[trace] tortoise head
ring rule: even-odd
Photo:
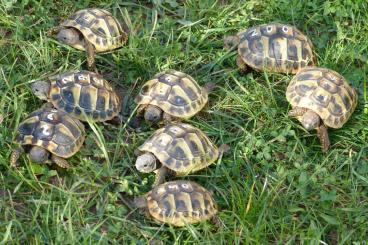
[[[60,30],[56,36],[56,39],[59,40],[59,41],[72,46],[77,44],[80,43],[80,32],[73,28],[62,28]]]
[[[144,115],[145,120],[152,123],[157,123],[161,120],[163,111],[158,107],[153,105],[148,105],[146,109]]]
[[[224,38],[224,48],[229,50],[230,49],[236,48],[239,44],[240,42],[240,38],[236,35],[234,36],[228,36]]]
[[[50,84],[48,81],[38,80],[36,81],[35,81],[31,84],[31,88],[34,94],[39,98],[43,100],[48,100],[48,96],[50,88]]]
[[[138,156],[138,157],[136,161],[135,166],[137,170],[144,173],[148,173],[152,172],[157,169],[156,158],[152,153],[145,153],[145,154]]]
[[[133,206],[136,208],[147,208],[147,201],[145,196],[138,196],[140,197],[135,197],[133,201]]]
[[[301,122],[304,128],[308,130],[309,131],[317,128],[320,124],[320,117],[318,114],[311,110],[306,111],[302,117]]]
[[[29,157],[32,162],[39,163],[45,163],[49,158],[49,152],[45,149],[41,147],[37,146],[33,146],[30,151],[29,156]]]

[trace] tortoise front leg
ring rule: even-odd
[[[242,56],[237,56],[236,63],[239,69],[240,73],[245,73],[247,69],[247,65],[246,64],[241,57]]]
[[[330,144],[330,142],[328,134],[327,128],[322,122],[321,124],[317,129],[317,134],[319,139],[321,143],[322,148],[322,152],[324,152],[324,153],[328,151]]]
[[[67,160],[63,158],[57,156],[53,154],[52,154],[51,158],[52,162],[59,166],[59,167],[64,168],[69,168],[70,166]]]
[[[293,117],[303,116],[309,109],[300,107],[297,107],[293,108],[293,109],[289,111],[288,115],[292,117]]]
[[[215,225],[217,229],[221,229],[225,227],[224,226],[222,222],[218,216],[219,215],[214,215],[211,219],[210,221]]]
[[[169,169],[167,167],[163,166],[162,167],[156,170],[156,176],[154,184],[153,182],[153,187],[154,187],[163,183],[164,183],[166,175],[169,173]]]
[[[164,112],[163,115],[163,121],[165,125],[172,123],[177,123],[181,122],[181,119],[176,117],[174,117],[169,114]]]
[[[93,44],[87,41],[86,40],[86,44],[87,60],[88,69],[90,70],[94,70],[97,74],[98,73],[97,69],[95,65],[95,48]]]
[[[12,151],[12,153],[10,159],[10,166],[12,167],[16,167],[21,154],[25,151],[24,150],[22,147],[19,147]]]

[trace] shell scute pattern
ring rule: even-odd
[[[200,87],[192,77],[184,73],[173,70],[169,70],[155,75],[153,79],[146,82],[136,99],[136,102],[141,105],[153,105],[157,106],[170,115],[181,118],[190,118],[203,108],[208,100],[208,95],[206,90]]]
[[[72,72],[53,77],[50,78],[51,87],[49,96],[51,101],[55,107],[66,112],[79,119],[85,121],[89,118],[95,121],[104,121],[114,118],[119,112],[120,104],[118,96],[113,90],[110,84],[99,75],[88,71],[81,71],[77,72]]]
[[[209,219],[217,213],[217,206],[214,200],[208,191],[200,185],[190,181],[173,181],[162,184],[156,187],[148,193],[146,195],[147,202],[149,211],[152,216],[159,221],[171,224],[175,226],[184,226],[187,224],[192,224]]]
[[[345,123],[353,112],[357,104],[357,93],[347,82],[343,77],[334,71],[323,68],[304,68],[293,78],[288,87],[286,92],[287,98],[293,107],[297,106],[310,109],[317,113],[328,127],[339,128]]]
[[[302,68],[308,65],[314,65],[315,61],[315,58],[313,54],[313,46],[310,40],[302,33],[293,26],[274,23],[270,23],[272,24],[260,25],[238,33],[238,37],[240,38],[240,43],[238,47],[238,53],[245,63],[255,69],[287,73],[295,73]]]
[[[84,127],[82,123],[63,112],[52,109],[40,109],[30,114],[19,126],[16,138],[16,142],[22,145],[36,145],[44,148],[56,155],[65,158],[69,157],[79,150],[83,143],[85,138]]]
[[[187,124],[171,124],[156,131],[143,145],[138,148],[139,151],[144,152],[150,152],[156,156],[161,163],[170,169],[176,172],[176,176],[183,176],[202,169],[213,163],[218,158],[219,152],[217,146],[215,146],[203,132],[196,128]]]
[[[97,52],[103,52],[117,48],[121,46],[126,42],[127,38],[127,34],[123,30],[119,22],[108,11],[101,9],[85,9],[79,11],[72,15],[65,21],[60,25],[66,27],[72,27],[80,31],[86,39],[94,45]],[[84,50],[84,47],[80,46],[74,46],[76,48]]]

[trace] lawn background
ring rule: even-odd
[[[140,244],[161,240],[166,243],[259,244],[364,244],[368,239],[368,142],[368,116],[364,112],[364,86],[367,82],[368,16],[368,4],[366,0],[326,1],[273,0],[261,1],[181,1],[177,0],[133,1],[64,1],[0,0],[0,112],[4,117],[0,130],[0,243],[105,244],[109,243]],[[85,147],[70,160],[74,167],[67,171],[57,171],[53,168],[31,164],[26,157],[22,157],[20,166],[14,169],[9,166],[9,159],[17,127],[27,114],[44,104],[33,95],[28,84],[31,80],[66,71],[86,68],[85,54],[55,41],[47,34],[48,30],[75,11],[88,7],[97,7],[109,10],[130,29],[128,45],[118,50],[97,56],[97,67],[106,78],[133,98],[142,84],[157,72],[171,68],[187,72],[201,83],[214,82],[219,86],[211,95],[209,107],[188,122],[204,130],[218,144],[227,143],[232,151],[209,168],[185,178],[196,181],[212,191],[221,210],[220,218],[225,226],[219,230],[208,222],[177,229],[156,223],[125,204],[130,197],[148,192],[154,175],[139,174],[134,167],[134,151],[155,129],[144,128],[141,132],[134,132],[124,125],[117,127],[100,124],[90,125]],[[342,129],[329,131],[332,144],[331,151],[322,155],[315,132],[306,132],[297,121],[286,116],[289,108],[284,93],[291,76],[252,71],[243,76],[237,72],[235,61],[236,52],[223,50],[223,37],[252,26],[269,22],[280,22],[294,25],[309,36],[314,44],[319,66],[334,69],[346,77],[359,92],[359,104],[354,114]],[[126,117],[135,107],[133,103],[126,103]]]

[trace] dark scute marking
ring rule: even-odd
[[[70,90],[66,89],[62,90],[62,96],[65,101],[69,104],[73,104],[75,103],[73,94]]]
[[[324,103],[324,102],[326,98],[326,97],[320,94],[318,95],[317,95],[316,99],[322,103]]]
[[[79,137],[81,132],[80,131],[80,130],[77,125],[77,124],[74,123],[74,121],[68,120],[64,120],[63,123],[66,128],[70,131],[75,138],[78,138]]]
[[[165,164],[170,166],[174,163],[174,159],[170,158],[168,158],[165,162]]]
[[[293,68],[295,69],[299,69],[299,62],[295,61],[293,64]]]
[[[246,48],[240,48],[240,53],[243,54],[247,53],[248,51],[248,49]]]
[[[261,39],[255,39],[257,40],[250,41],[249,46],[250,49],[253,54],[256,54],[260,56],[263,56],[264,49],[263,44]]]
[[[175,168],[177,169],[181,168],[182,164],[182,161],[175,161]]]
[[[100,114],[101,119],[102,118],[106,118],[107,116],[105,111],[101,111]]]
[[[81,110],[77,107],[74,108],[74,113],[77,115],[81,115]]]
[[[343,94],[342,96],[341,94],[341,98],[346,109],[349,110],[351,107],[352,106],[350,100],[347,96]]]
[[[281,59],[282,57],[281,51],[280,48],[281,48],[278,42],[274,41],[270,43],[269,56],[269,57],[277,59]]]
[[[193,100],[197,99],[197,93],[195,93],[195,92],[192,88],[187,86],[184,86],[182,87],[185,92],[190,99]]]
[[[173,210],[171,209],[174,207],[171,207],[170,202],[166,200],[164,202],[163,200],[162,206],[163,204],[163,209],[167,211]]]
[[[209,212],[206,208],[204,211],[205,215],[209,215]]]
[[[105,106],[106,100],[105,102],[105,97],[101,96],[97,96],[96,109],[97,110],[101,111],[104,110],[105,110]]]
[[[184,159],[186,157],[184,152],[182,148],[177,146],[171,151],[171,154],[170,154],[173,158],[178,159]]]
[[[52,138],[54,134],[54,127],[49,127],[48,133],[50,134],[47,135],[43,133],[44,129],[39,126],[38,126],[34,132],[34,134],[33,134],[36,139],[45,140],[46,140],[50,141]]]
[[[304,84],[302,84],[296,87],[299,89],[297,90],[303,93],[304,94],[312,89],[312,87]]]
[[[311,58],[312,56],[309,50],[310,49],[303,48],[302,51],[302,57],[305,61],[307,58]]]
[[[81,108],[86,109],[92,108],[91,107],[91,99],[90,95],[86,90],[85,92],[85,87],[82,87],[82,90],[80,94],[79,104]]]
[[[64,108],[65,106],[65,102],[61,100],[60,100],[57,105],[59,109],[60,108]]]
[[[186,167],[190,165],[190,162],[188,160],[184,160],[183,163],[184,166]]]
[[[113,113],[113,111],[112,110],[108,110],[107,113],[108,117],[112,117]]]
[[[186,212],[188,209],[185,202],[183,200],[177,199],[176,201],[175,199],[176,210],[179,212]]]
[[[298,59],[297,47],[296,46],[292,44],[288,44],[288,49],[287,53],[288,59],[297,61]]]
[[[64,112],[71,113],[74,111],[74,106],[67,104],[66,105],[64,109],[66,111]]]
[[[92,116],[94,119],[98,119],[99,117],[99,112],[95,111],[93,111]]]
[[[107,46],[107,40],[106,39],[102,39],[103,46]]]
[[[141,93],[143,94],[147,94],[150,89],[150,87],[147,83],[147,85],[144,85],[141,89]]]
[[[196,211],[201,209],[201,206],[199,200],[193,198],[191,200],[192,208],[195,212]]]
[[[183,106],[187,104],[184,98],[180,96],[177,95],[175,96],[174,97],[171,102],[172,102],[172,104],[179,106]]]
[[[33,122],[35,123],[24,123],[19,126],[18,131],[21,134],[28,135],[32,135],[34,131],[38,124],[38,122]]]
[[[258,67],[261,66],[262,66],[263,62],[263,58],[258,56],[257,56],[255,57],[254,58],[254,65]]]
[[[61,97],[61,95],[59,94],[53,94],[51,97],[51,99],[55,101],[60,99]]]
[[[330,112],[334,115],[338,115],[338,116],[342,114],[343,111],[341,106],[335,102],[336,103],[331,104],[333,105],[332,107],[332,111]]]
[[[97,31],[100,32],[98,33],[103,35],[106,36],[106,34],[105,30],[101,27],[99,27],[98,29],[97,27]]]
[[[59,132],[55,134],[53,140],[56,143],[60,145],[69,145],[73,143],[74,142],[74,138],[69,137],[69,136]]]
[[[204,199],[204,204],[206,208],[206,209],[210,209],[211,208],[211,204],[209,200],[208,199]]]
[[[189,141],[189,147],[191,151],[193,154],[199,152],[199,148],[196,142],[194,141]]]

